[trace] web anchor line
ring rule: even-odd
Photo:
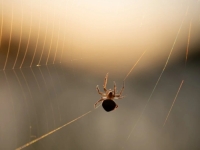
[[[159,76],[153,89],[143,109],[136,122],[130,132],[126,140],[126,142],[128,141],[131,135],[135,129],[137,125],[140,121],[148,105],[149,101],[150,101],[153,94],[154,93],[157,86],[167,66],[172,53],[174,49],[174,47],[178,38],[180,32],[184,21],[185,17],[184,17],[181,23],[177,33],[175,39],[173,43],[170,51],[164,66]],[[124,149],[124,147],[123,145],[121,149]],[[186,9],[186,13],[187,15],[187,11]],[[183,84],[183,81],[182,82]],[[182,87],[182,84],[181,85]]]
[[[182,81],[183,82],[181,82],[178,90],[175,97],[169,110],[165,120],[163,123],[163,125],[161,129],[160,128],[160,132],[157,137],[159,140],[160,135],[161,137],[161,132],[165,126],[168,119],[175,103],[181,89],[184,82],[184,78]],[[184,71],[182,72],[184,72],[186,68],[186,64],[187,62],[189,49],[190,37],[192,24],[191,21],[192,21],[191,19],[188,33],[188,38],[186,50],[185,60],[185,64]]]
[[[133,66],[124,79],[125,82],[126,79],[130,74],[138,63],[143,56],[146,52],[145,50],[137,61]]]
[[[21,150],[27,147],[40,140],[50,135],[59,130],[72,123],[80,119],[88,114],[92,112],[92,111],[93,110],[89,111],[86,113],[82,115],[67,123],[49,132],[31,141],[27,143],[22,146],[15,149],[16,150]]]
[[[182,80],[182,81],[177,92],[173,102],[168,113],[164,123],[163,126],[164,127],[167,121],[171,111],[173,107],[178,95],[183,84],[184,80]]]

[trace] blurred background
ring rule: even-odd
[[[106,0],[87,0],[83,1],[75,0],[0,0],[0,150],[13,150],[47,133],[92,110],[92,112],[41,140],[25,148],[27,150],[114,150],[131,149],[144,150],[199,150],[200,101],[200,0],[170,0],[166,1],[148,0]],[[116,101],[120,108],[112,112],[105,112],[101,106],[93,111],[93,105],[100,97],[96,90],[96,85],[100,86],[101,90],[106,73],[109,72],[107,88],[113,88],[113,81],[116,81],[118,92],[122,86],[123,80],[145,50],[144,55],[125,81],[124,99]],[[176,99],[176,95],[182,81],[184,80]],[[170,114],[164,125],[169,110]],[[176,100],[170,111],[174,99]]]

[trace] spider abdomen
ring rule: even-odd
[[[117,105],[113,100],[109,99],[103,101],[102,106],[104,109],[104,110],[108,112],[114,110],[117,106]]]

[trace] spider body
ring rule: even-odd
[[[113,91],[109,90],[108,89],[107,96],[108,99],[113,99],[114,97]]]
[[[114,102],[114,101],[110,99],[107,99],[102,102],[102,106],[104,109],[104,110],[108,112],[113,110],[119,106]]]
[[[101,92],[100,91],[100,90],[98,86],[98,84],[96,88],[98,93],[101,95],[101,99],[97,101],[94,105],[94,108],[96,108],[98,104],[102,103],[102,107],[107,111],[111,111],[117,108],[118,106],[114,101],[114,99],[121,99],[123,98],[122,93],[124,89],[124,84],[123,82],[123,86],[119,94],[116,93],[116,84],[114,81],[114,88],[112,91],[111,89],[107,90],[106,88],[108,76],[108,72],[105,77],[103,86],[104,92],[105,93]]]

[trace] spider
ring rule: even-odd
[[[108,73],[107,73],[104,80],[103,88],[105,93],[100,92],[99,86],[98,85],[96,86],[97,92],[101,95],[101,99],[97,101],[94,105],[94,109],[95,108],[98,106],[96,105],[102,102],[102,104],[103,108],[107,111],[111,111],[117,108],[118,106],[114,101],[114,99],[121,99],[125,96],[122,96],[122,93],[124,89],[124,83],[123,81],[123,86],[119,94],[116,93],[116,84],[114,81],[114,90],[109,89],[108,91],[106,88],[108,76]]]

